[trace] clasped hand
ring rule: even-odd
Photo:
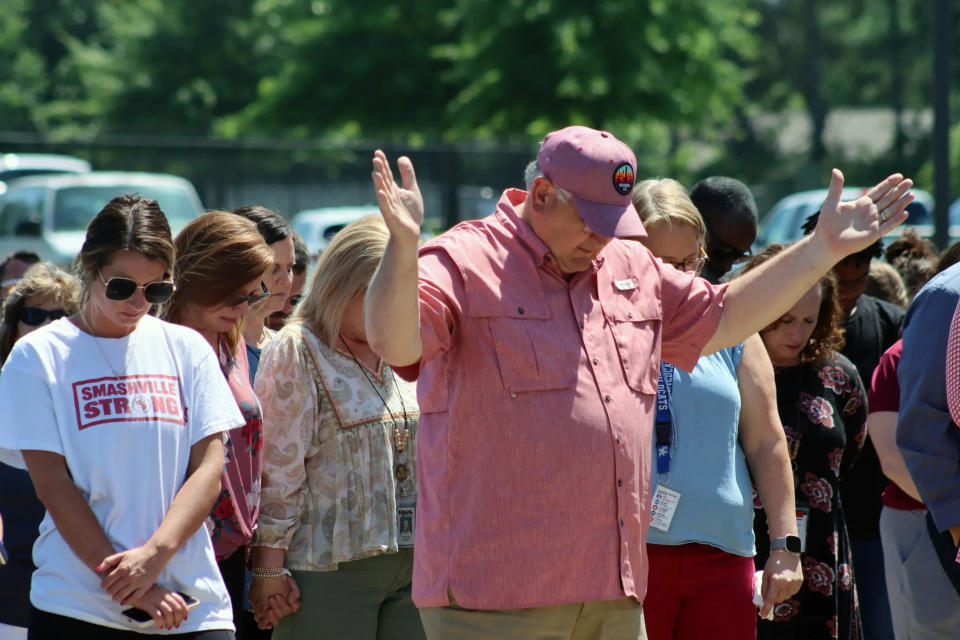
[[[105,558],[96,569],[101,578],[101,587],[110,594],[115,601],[126,604],[141,600],[154,585],[169,558],[165,557],[160,551],[149,545],[145,545],[116,553]]]
[[[254,578],[249,590],[249,599],[254,613],[254,617],[260,629],[271,629],[284,617],[293,613],[300,608],[300,591],[296,582],[292,577],[286,576],[275,578]]]

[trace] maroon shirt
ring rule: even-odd
[[[883,355],[874,371],[873,378],[868,397],[868,405],[870,412],[888,411],[898,413],[899,407],[900,390],[897,375],[897,369],[902,353],[902,340],[897,340]],[[926,509],[925,504],[913,498],[905,492],[895,483],[891,481],[881,495],[881,501],[883,505],[891,508],[903,510],[921,510]]]
[[[477,609],[521,608],[632,597],[642,601],[646,589],[647,563],[644,546],[650,511],[652,425],[660,357],[690,371],[721,320],[724,288],[664,266],[637,242],[612,239],[588,269],[568,279],[554,267],[547,248],[515,210],[527,193],[508,189],[493,216],[459,225],[423,246],[419,263],[420,320],[423,351],[421,363],[394,370],[417,383],[421,417],[418,435],[419,488],[413,594],[417,607],[447,606],[449,588],[460,606]]]

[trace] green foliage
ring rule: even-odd
[[[930,103],[930,0],[593,0],[420,0],[416,2],[312,0],[5,0],[0,26],[0,130],[41,131],[56,139],[81,139],[109,133],[173,136],[267,137],[394,142],[415,147],[438,141],[535,141],[556,127],[576,122],[611,129],[637,150],[640,175],[671,175],[688,182],[707,173],[722,172],[783,190],[820,184],[830,162],[831,140],[817,154],[784,156],[774,143],[776,128],[760,129],[756,115],[803,109],[824,123],[829,110],[844,105],[923,109]],[[866,177],[897,167],[912,173],[928,159],[928,134],[907,128],[887,157],[846,161],[853,174]]]

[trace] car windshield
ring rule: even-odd
[[[0,171],[0,181],[10,181],[14,179],[23,177],[41,175],[69,173],[75,173],[74,171],[54,168],[31,168],[27,169],[13,169]]]
[[[114,197],[129,193],[136,193],[158,202],[172,228],[180,228],[197,215],[197,210],[193,201],[183,188],[172,186],[114,185],[110,186],[79,186],[63,188],[57,191],[54,202],[53,226],[55,231],[84,231],[92,218]]]

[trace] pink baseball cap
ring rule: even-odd
[[[630,148],[609,133],[582,126],[570,126],[546,135],[537,158],[537,165],[548,180],[572,195],[580,215],[592,232],[605,237],[643,237],[647,235],[632,203],[631,196],[636,174],[636,158]]]

